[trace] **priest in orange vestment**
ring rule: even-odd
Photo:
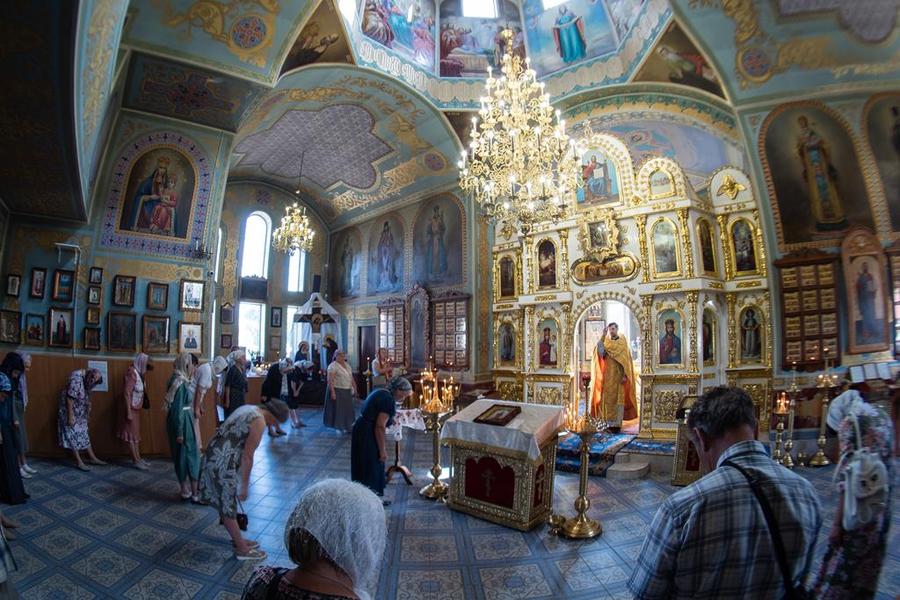
[[[617,323],[610,323],[605,329],[593,353],[591,372],[591,412],[592,416],[608,423],[610,427],[621,427],[623,420],[630,420],[637,417],[636,400],[636,390],[632,355],[626,338],[618,333]]]

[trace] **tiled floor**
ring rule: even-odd
[[[41,474],[26,483],[32,498],[27,504],[4,510],[22,525],[12,546],[20,570],[14,576],[15,585],[26,600],[113,598],[180,600],[184,598],[237,599],[255,564],[234,561],[228,540],[212,509],[180,504],[171,464],[159,459],[147,473],[119,465],[80,472],[63,463],[34,461]],[[458,513],[419,498],[415,488],[394,481],[386,494],[395,501],[389,512],[389,543],[376,598],[410,600],[551,598],[582,599],[629,597],[624,586],[656,508],[673,489],[662,476],[633,481],[590,478],[591,515],[602,520],[605,533],[591,542],[570,542],[547,535],[545,526],[527,534],[513,531]],[[347,477],[349,472],[349,437],[322,428],[320,411],[303,411],[310,426],[273,441],[267,436],[257,453],[249,502],[250,532],[269,553],[269,564],[289,565],[283,545],[283,526],[299,491],[313,481],[328,477]],[[900,510],[895,510],[888,560],[882,572],[879,598],[894,598],[900,590]],[[405,454],[419,484],[424,484],[432,447],[427,435],[412,433],[405,442]],[[557,512],[570,515],[577,490],[577,475],[557,474],[555,502]],[[821,490],[826,508],[824,540],[834,506],[830,485],[831,469],[801,470]]]

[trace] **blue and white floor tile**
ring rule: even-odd
[[[256,564],[234,560],[229,539],[213,510],[181,503],[170,462],[156,459],[148,472],[137,471],[122,462],[83,474],[63,462],[35,461],[39,474],[25,483],[32,497],[26,505],[4,508],[4,512],[20,524],[12,549],[19,568],[12,576],[19,593],[28,600],[67,600],[121,598],[136,600],[237,600]],[[592,477],[589,482],[590,516],[601,520],[605,533],[595,540],[569,541],[548,535],[546,526],[524,534],[456,512],[418,497],[418,488],[428,482],[432,444],[425,433],[410,432],[404,443],[404,462],[413,469],[415,487],[395,478],[385,494],[394,503],[385,512],[389,525],[389,541],[375,598],[406,600],[475,600],[631,598],[624,587],[656,509],[673,490],[665,473],[639,480],[610,480]],[[249,501],[244,505],[250,517],[249,536],[260,541],[270,564],[290,565],[283,539],[283,527],[302,488],[325,477],[349,477],[349,437],[321,427],[321,411],[303,411],[310,428],[290,429],[288,436],[276,439],[265,437],[256,455]],[[887,560],[882,572],[879,599],[900,595],[900,508],[895,510]],[[821,540],[826,537],[835,505],[830,481],[832,468],[798,470],[815,484],[823,497],[825,524]],[[577,493],[577,474],[556,473],[555,511],[568,516]]]

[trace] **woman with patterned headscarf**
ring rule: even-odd
[[[136,469],[145,470],[149,469],[149,463],[141,459],[139,452],[140,432],[140,417],[143,406],[143,400],[146,393],[144,378],[147,371],[153,370],[154,366],[153,360],[146,354],[142,353],[137,355],[124,376],[123,399],[118,415],[117,437],[128,444],[132,457],[132,464]]]
[[[163,409],[168,411],[166,426],[176,476],[181,486],[181,501],[189,500],[195,503],[199,503],[197,495],[197,482],[199,478],[200,464],[193,419],[194,411],[190,386],[194,370],[192,355],[184,351],[175,361],[173,374],[168,381]]]
[[[91,446],[88,428],[91,404],[90,393],[93,388],[102,383],[103,379],[99,369],[76,369],[69,377],[61,396],[58,414],[58,430],[60,446],[72,451],[75,462],[76,468],[83,471],[91,471],[81,459],[80,450],[87,450],[89,462],[95,465],[107,465],[96,457]]]
[[[15,415],[13,404],[11,380],[5,371],[0,366],[0,500],[7,504],[23,504],[28,496],[25,492],[19,466],[15,440],[16,440]],[[20,372],[18,369],[12,369],[11,372],[17,379]],[[5,360],[3,366],[8,366],[9,361]],[[18,365],[21,366],[21,358]]]

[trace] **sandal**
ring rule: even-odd
[[[195,495],[191,495],[193,496],[190,496],[190,502],[193,504],[198,505],[205,506],[208,504],[200,500],[199,496]]]
[[[260,542],[256,540],[245,540],[246,545],[250,548],[257,548],[260,546]],[[234,545],[232,541],[232,546],[234,550],[235,546]]]
[[[78,470],[86,472],[90,472],[91,468],[83,464],[76,464],[75,466]]]
[[[106,466],[108,463],[98,459],[94,459],[96,460],[89,460],[90,464],[100,466]]]
[[[190,500],[191,500],[192,497],[191,494],[186,494],[188,495],[183,494],[182,493],[180,497],[182,502],[186,502]]]
[[[266,552],[258,549],[259,548],[250,548],[247,552],[242,554],[237,552],[234,553],[235,558],[240,561],[245,560],[264,560],[267,556]]]

